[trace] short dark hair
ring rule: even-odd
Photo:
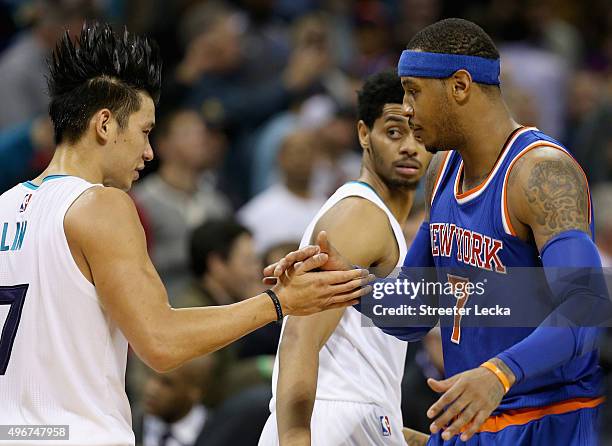
[[[193,231],[190,238],[190,258],[191,270],[195,277],[199,278],[208,271],[208,259],[211,254],[215,254],[225,260],[229,257],[230,252],[236,239],[243,234],[250,234],[249,230],[232,218],[226,218],[224,219],[212,219],[205,222]]]
[[[138,92],[147,92],[156,104],[159,100],[161,85],[161,71],[162,61],[158,46],[152,40],[130,33],[126,30],[120,35],[115,34],[110,25],[97,23],[89,24],[85,23],[76,43],[72,41],[67,31],[60,40],[49,62],[48,88],[51,100],[49,111],[54,127],[56,145],[65,140],[72,143],[78,140],[86,130],[89,121],[96,111],[106,107],[114,113],[120,127],[124,129],[130,115],[141,107]]]
[[[407,49],[436,53],[440,53],[476,56],[491,59],[498,59],[500,56],[496,47],[490,36],[478,25],[470,21],[458,18],[449,18],[437,22],[428,26],[417,33],[410,41],[407,46]]]
[[[391,103],[403,104],[404,91],[401,84],[401,80],[395,72],[390,70],[377,73],[372,75],[367,78],[361,90],[357,92],[358,98],[358,119],[363,121],[370,129],[374,126],[374,122],[382,115],[383,105]]]

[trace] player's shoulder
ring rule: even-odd
[[[575,159],[566,150],[544,143],[535,147],[522,155],[514,162],[508,177],[508,187],[512,189],[518,186],[524,187],[537,182],[548,182],[552,183],[565,180],[576,181],[580,183],[584,181],[584,176],[581,168]]]
[[[317,222],[314,233],[325,230],[333,243],[340,243],[344,245],[359,246],[370,253],[382,248],[395,241],[393,230],[388,217],[384,210],[370,200],[360,196],[350,196],[341,200],[329,209]]]
[[[81,228],[92,231],[105,226],[116,227],[119,225],[123,226],[138,219],[136,209],[133,201],[127,193],[121,190],[111,187],[106,187],[96,186],[85,190],[73,203],[67,211],[64,222],[66,229],[75,228]]]
[[[378,205],[372,201],[364,197],[356,195],[352,195],[344,198],[332,206],[322,217],[320,221],[334,220],[347,226],[347,228],[355,226],[362,227],[365,225],[374,225],[388,222],[388,217],[385,211]]]

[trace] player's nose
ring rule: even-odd
[[[148,142],[143,155],[143,159],[148,162],[154,159],[154,152],[150,143],[149,144]]]
[[[409,99],[407,94],[404,94],[403,101],[402,105],[404,113],[410,118],[414,116],[414,109],[411,104],[410,105]]]

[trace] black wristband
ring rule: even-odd
[[[264,292],[269,295],[274,305],[276,311],[277,317],[277,323],[282,323],[283,318],[283,314],[281,305],[278,296],[270,289],[268,289],[264,291]]]

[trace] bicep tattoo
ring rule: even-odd
[[[573,161],[569,159],[565,160],[556,159],[541,161],[534,165],[529,175],[527,182],[523,186],[529,208],[533,216],[532,222],[536,227],[531,226],[533,230],[541,232],[542,236],[549,237],[568,230],[575,229],[589,231],[589,219],[588,192],[586,186],[585,179]]]

